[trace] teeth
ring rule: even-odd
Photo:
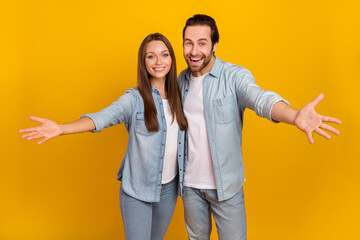
[[[201,58],[190,58],[190,60],[194,62],[197,62],[203,59]]]
[[[159,71],[165,69],[165,67],[160,67],[162,68],[154,68],[154,70]]]

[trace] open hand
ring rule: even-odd
[[[22,133],[26,133],[22,135],[22,138],[27,138],[25,139],[29,140],[41,138],[44,138],[37,143],[41,144],[52,138],[56,137],[64,133],[59,124],[51,120],[47,119],[30,116],[29,119],[33,121],[39,122],[42,124],[39,126],[30,128],[22,129],[17,132]]]
[[[310,143],[313,144],[314,142],[312,135],[313,131],[322,136],[328,139],[332,137],[327,133],[322,130],[326,130],[338,135],[340,134],[340,131],[324,123],[327,122],[341,124],[341,120],[331,117],[323,116],[319,114],[315,111],[315,106],[321,102],[325,95],[320,94],[316,99],[302,108],[299,112],[295,120],[295,125],[301,130],[305,132],[307,136]]]

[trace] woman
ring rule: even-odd
[[[30,117],[31,120],[41,122],[40,126],[20,130],[19,132],[26,133],[22,137],[28,140],[42,138],[38,143],[40,144],[50,139],[61,135],[91,131],[96,132],[102,131],[103,127],[108,127],[124,122],[129,133],[128,147],[119,170],[118,177],[121,181],[120,196],[120,203],[126,239],[163,239],[174,211],[177,198],[178,182],[183,180],[183,170],[184,132],[187,127],[187,121],[183,113],[177,82],[176,63],[173,49],[168,39],[158,33],[147,35],[139,48],[138,59],[138,87],[128,90],[118,100],[99,112],[81,116],[79,120],[65,124],[58,124],[51,120],[34,117]]]

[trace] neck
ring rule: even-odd
[[[165,78],[157,79],[159,78],[151,78],[150,81],[152,86],[158,90],[163,99],[167,99],[167,96],[165,88]]]

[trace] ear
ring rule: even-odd
[[[215,52],[217,48],[217,44],[219,43],[215,43],[213,47],[213,52]]]

